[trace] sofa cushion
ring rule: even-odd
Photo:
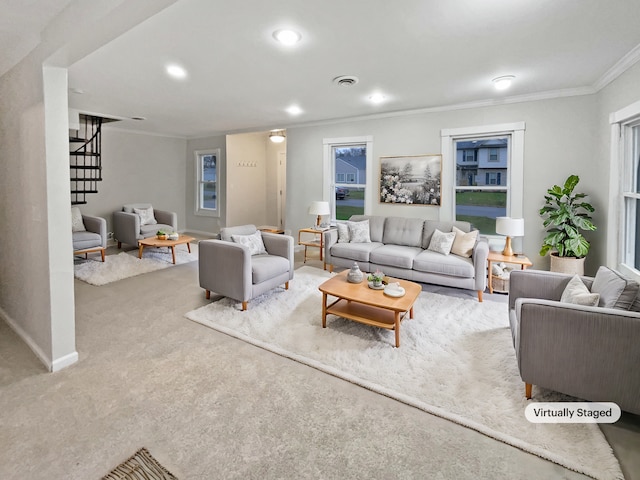
[[[464,232],[455,226],[453,226],[451,231],[455,232],[455,238],[451,249],[451,253],[468,258],[472,256],[473,248],[475,245],[479,231],[477,230],[473,230],[469,232]]]
[[[140,228],[140,234],[146,238],[151,236],[156,235],[158,230],[163,230],[167,232],[172,232],[174,228],[170,225],[162,224],[157,224],[153,225],[142,225]]]
[[[262,237],[262,233],[259,231],[257,231],[252,234],[248,235],[244,235],[234,234],[231,237],[233,242],[237,243],[244,246],[248,247],[251,255],[259,255],[267,253]]]
[[[337,242],[340,243],[347,243],[350,241],[350,237],[348,223],[346,222],[338,222],[336,225],[338,233],[338,238]]]
[[[351,260],[359,262],[369,262],[371,252],[383,246],[383,244],[378,242],[372,242],[368,243],[336,243],[331,248],[331,254],[332,256]]]
[[[423,250],[420,254],[415,257],[413,261],[413,269],[418,271],[464,278],[474,278],[475,272],[474,266],[471,259],[453,255],[446,256],[439,253],[428,250]]]
[[[89,248],[98,247],[102,245],[102,238],[99,234],[87,231],[72,232],[72,241],[74,250],[83,250]]]
[[[574,275],[565,288],[560,299],[561,302],[587,306],[597,306],[601,295],[597,293],[591,293],[584,283],[582,281],[579,275]]]
[[[412,247],[422,247],[423,228],[424,222],[422,219],[412,218],[392,217],[388,217],[385,222],[382,243],[386,244],[401,245]]]
[[[77,207],[71,207],[71,214],[72,232],[80,232],[86,230],[80,209]]]
[[[421,247],[416,247],[388,244],[380,247],[372,251],[370,255],[370,262],[380,265],[387,265],[402,268],[411,269],[413,265],[413,260],[423,251]]]
[[[598,270],[594,278],[591,288],[591,293],[597,293],[601,296],[598,305],[602,307],[629,310],[632,306],[637,295],[640,287],[637,283],[624,277],[618,272],[602,265]]]
[[[349,220],[356,222],[360,221],[369,220],[370,234],[370,238],[372,242],[383,242],[383,236],[384,228],[386,217],[382,216],[352,215]]]
[[[252,284],[258,284],[280,275],[289,271],[290,265],[289,260],[283,257],[273,255],[263,254],[253,256],[251,260],[252,278]]]
[[[369,230],[369,220],[365,220],[360,222],[347,222],[349,233],[350,243],[369,243],[371,242]]]
[[[451,232],[454,225],[465,233],[471,231],[471,225],[469,222],[461,221],[446,222],[431,220],[426,220],[424,223],[422,247],[428,249],[433,234],[436,229],[440,230],[442,232]]]
[[[428,249],[435,252],[446,255],[449,255],[452,246],[455,239],[455,232],[450,232],[446,233],[439,231],[441,230],[436,229],[432,236]]]

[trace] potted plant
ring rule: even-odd
[[[597,230],[590,214],[594,212],[594,207],[584,200],[587,195],[583,193],[573,193],[580,178],[576,175],[570,175],[565,182],[563,187],[556,185],[546,191],[545,204],[538,213],[545,218],[543,225],[547,231],[539,255],[544,256],[551,251],[551,271],[584,275],[584,260],[590,249],[590,244],[581,232]]]
[[[378,288],[382,287],[384,278],[385,278],[385,274],[382,272],[378,270],[374,272],[369,274],[367,278],[367,279],[370,283],[371,281],[374,288]]]

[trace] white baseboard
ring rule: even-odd
[[[54,372],[66,367],[78,361],[78,355],[75,351],[63,357],[52,362],[51,360],[42,350],[26,331],[0,307],[0,319],[4,320],[15,333],[26,343],[36,356],[45,366],[49,372]]]

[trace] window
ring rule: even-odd
[[[197,215],[210,216],[220,216],[220,150],[215,148],[215,150],[199,151],[195,151],[196,169],[196,201],[195,212]]]
[[[463,161],[466,162],[474,162],[475,160],[475,150],[463,150],[463,154],[464,156]]]
[[[624,212],[625,220],[622,227],[626,229],[623,236],[624,244],[622,263],[628,267],[640,271],[640,121],[638,124],[630,125],[625,128],[625,134],[628,138],[625,147],[624,155],[625,171],[630,173],[624,176],[624,182],[622,195],[624,200]]]
[[[495,235],[495,218],[501,216],[522,217],[523,203],[523,195],[524,123],[516,123],[442,130],[442,141],[443,163],[447,165],[451,176],[454,180],[451,192],[453,198],[452,207],[448,212],[444,210],[441,219],[447,219],[468,221],[484,235]],[[475,162],[471,163],[467,161],[468,150],[476,151]]]
[[[371,158],[372,146],[371,137],[356,137],[352,138],[324,139],[324,183],[325,191],[323,198],[331,204],[331,220],[348,220],[352,215],[369,213],[371,202],[371,192],[376,190],[372,186]]]

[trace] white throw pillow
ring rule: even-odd
[[[134,208],[134,213],[138,214],[140,218],[140,225],[152,225],[157,224],[157,221],[155,220],[153,208],[151,207],[141,209],[139,208]]]
[[[475,245],[479,231],[478,230],[474,230],[467,233],[454,226],[453,225],[452,230],[455,234],[455,238],[451,249],[451,253],[467,258],[471,257]]]
[[[86,231],[83,221],[81,212],[78,207],[72,207],[71,212],[72,232]]]
[[[266,254],[267,252],[263,241],[262,236],[260,231],[256,231],[254,234],[248,235],[241,235],[237,234],[231,235],[233,242],[243,245],[249,248],[250,254],[253,255]]]
[[[338,238],[337,242],[340,243],[349,243],[350,239],[349,229],[348,224],[348,222],[344,223],[338,223],[336,224],[338,232]]]
[[[348,222],[348,225],[351,243],[370,243],[369,224],[369,220],[365,220],[360,222]]]
[[[587,306],[597,306],[601,295],[597,293],[591,293],[578,275],[574,275],[565,288],[561,297],[561,302]]]
[[[448,256],[451,251],[452,246],[456,236],[455,232],[444,233],[436,229],[433,234],[429,245],[428,250],[434,251]]]

